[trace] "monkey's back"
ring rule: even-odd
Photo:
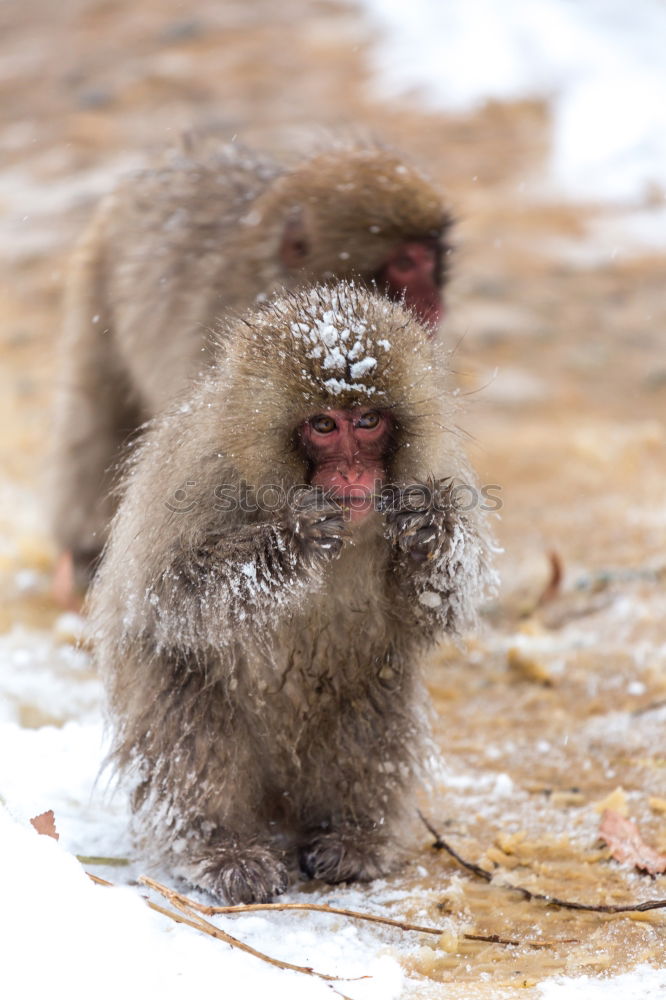
[[[234,279],[236,266],[234,237],[244,216],[251,212],[252,203],[281,172],[279,165],[232,145],[202,157],[180,155],[161,166],[138,172],[125,178],[101,206],[92,228],[102,236],[100,252],[104,259],[102,294],[106,308],[106,324],[120,360],[141,397],[142,410],[150,417],[174,396],[190,375],[208,362],[210,333],[218,318],[230,309],[246,307],[254,297]]]

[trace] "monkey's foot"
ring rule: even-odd
[[[81,609],[83,601],[83,596],[77,587],[73,556],[69,550],[61,553],[57,560],[52,581],[52,594],[56,603],[66,610],[78,613]]]
[[[288,871],[278,855],[269,849],[258,845],[243,847],[237,844],[213,847],[210,854],[196,867],[195,872],[190,874],[189,880],[199,887],[205,889],[230,905],[270,902],[273,897],[284,892],[288,885]]]
[[[396,852],[384,836],[379,837],[374,831],[355,826],[350,826],[340,830],[335,830],[322,834],[300,849],[300,867],[306,875],[332,884],[350,881],[370,881],[385,874],[395,866]]]

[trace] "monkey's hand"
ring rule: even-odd
[[[336,557],[340,553],[346,533],[342,506],[318,487],[309,487],[300,490],[292,502],[288,522],[289,529],[302,554],[307,557],[323,556],[329,558]]]
[[[423,483],[411,483],[382,498],[382,506],[386,513],[386,534],[393,546],[400,562],[405,562],[413,566],[435,559],[445,542],[455,509],[451,498],[452,482],[446,478]]]
[[[475,518],[461,510],[455,499],[455,482],[448,478],[422,483],[410,483],[382,498],[385,515],[385,533],[392,550],[392,569],[389,586],[397,589],[395,606],[405,627],[412,626],[423,641],[430,642],[442,631],[458,633],[474,621],[478,603],[490,580],[487,564],[488,547]]]
[[[179,547],[175,556],[146,597],[150,615],[159,617],[159,627],[165,635],[177,626],[177,642],[195,648],[203,644],[221,647],[234,633],[232,628],[250,622],[256,628],[259,621],[270,627],[283,621],[285,609],[300,601],[320,567],[340,553],[346,533],[342,508],[320,489],[306,487],[299,491],[279,520],[236,526],[212,526],[198,546]],[[178,615],[166,613],[161,609],[178,609]]]

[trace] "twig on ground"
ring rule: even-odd
[[[311,967],[297,965],[279,960],[257,950],[219,928],[196,913],[191,912],[190,905],[194,902],[157,882],[142,876],[138,880],[164,895],[176,908],[177,912],[170,910],[144,897],[145,902],[149,908],[179,923],[187,925],[283,970],[293,971],[312,976],[331,982],[352,981],[369,978],[369,976],[351,977],[336,976],[318,972]],[[106,887],[113,887],[113,883],[87,872],[88,877],[96,884]],[[335,988],[333,989],[345,1000],[351,1000]]]
[[[352,977],[337,976],[318,972],[309,966],[300,966],[277,959],[257,950],[217,927],[194,910],[193,901],[166,886],[145,876],[141,876],[138,881],[164,896],[178,911],[185,914],[189,922],[204,932],[225,941],[231,945],[279,968],[314,976],[327,981],[335,982],[343,980],[352,981],[369,978],[368,976]]]
[[[179,893],[146,876],[140,876],[138,881],[164,895],[176,906],[176,899],[182,902],[182,909],[209,915],[222,914],[231,915],[244,912],[293,910],[322,912],[396,927],[401,930],[412,931],[441,936],[445,929],[420,925],[322,904],[293,903],[271,904],[243,904],[232,906],[219,906],[202,904]],[[524,942],[512,939],[507,939],[495,934],[483,935],[464,932],[462,936],[464,940],[497,944],[504,946],[525,946],[538,949],[550,948],[559,943],[568,943],[573,940],[550,942]],[[144,897],[145,901],[149,907],[179,922],[204,930],[195,920],[202,919],[195,914],[191,920],[187,919],[179,913],[167,910]],[[113,887],[113,883],[87,872],[88,877],[95,883],[107,887]],[[267,961],[276,962],[265,955]],[[302,967],[293,967],[300,971]],[[312,975],[321,975],[313,971]],[[262,953],[256,953],[260,958]]]
[[[199,929],[195,918],[189,919],[185,916],[176,912],[170,911],[148,899],[143,897],[148,907],[153,910],[169,917],[176,922],[186,924]],[[114,884],[87,871],[86,874],[91,881],[99,886],[114,888]]]
[[[444,850],[448,853],[464,868],[479,877],[489,882],[492,880],[492,873],[475,864],[464,859],[446,842],[422,813],[418,810],[419,817],[428,830],[435,839],[432,847],[437,850]]]
[[[227,906],[208,905],[197,902],[175,892],[192,909],[206,915],[229,914],[258,911],[277,911],[296,910],[320,912],[343,916],[353,919],[379,923],[395,927],[404,931],[411,931],[440,936],[443,932],[442,928],[424,925],[419,925],[400,920],[322,904],[300,903],[264,903]],[[138,881],[160,892],[165,888],[158,883],[146,876],[141,876]]]
[[[90,872],[86,872],[86,874],[91,881],[96,884],[107,887],[114,887],[113,883],[110,882]]]
[[[292,910],[321,912],[369,922],[373,922],[395,927],[404,931],[410,931],[440,936],[444,933],[444,929],[432,926],[412,924],[408,922],[347,909],[330,906],[325,904],[292,903],[245,904],[229,906],[222,906],[202,904],[172,890],[167,890],[169,898],[173,895],[180,898],[189,908],[208,915],[223,914],[232,915],[237,913],[261,911],[285,911]],[[463,937],[468,940],[500,944],[510,946],[521,945],[519,941],[501,938],[497,935],[480,935],[464,933]],[[138,881],[162,893],[165,887],[146,876],[141,876]],[[542,948],[551,946],[550,942],[539,942],[529,946]]]
[[[666,699],[658,699],[658,700],[650,702],[638,708],[631,712],[631,716],[638,717],[649,712],[658,710],[666,706]]]
[[[116,867],[122,867],[129,866],[130,862],[128,858],[123,858],[100,856],[94,856],[76,855],[78,861],[85,866],[90,865]]]
[[[572,910],[613,914],[636,912],[645,912],[657,909],[666,909],[666,899],[659,899],[633,904],[588,904],[575,901],[570,901],[545,894],[533,892],[524,887],[501,883],[498,887],[518,893],[525,899],[529,901],[538,901],[550,905]],[[455,861],[468,871],[487,882],[493,882],[493,873],[475,864],[464,859],[452,846],[447,843],[419,810],[419,816],[428,830],[435,838],[433,848],[447,852]]]
[[[550,569],[550,574],[549,579],[544,589],[535,602],[535,610],[552,601],[560,594],[564,571],[562,559],[556,551],[552,550],[547,553]]]

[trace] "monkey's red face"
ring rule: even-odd
[[[304,448],[312,467],[310,482],[332,492],[335,497],[350,507],[351,521],[361,520],[372,508],[372,493],[385,480],[387,459],[391,449],[393,434],[393,426],[389,416],[381,411],[362,407],[351,410],[331,409],[312,417],[302,426],[300,433]]]
[[[400,245],[388,259],[377,276],[378,288],[384,291],[389,298],[398,301],[404,297],[405,304],[414,312],[422,323],[436,329],[443,317],[444,309],[442,297],[438,246],[433,242],[412,241]]]

